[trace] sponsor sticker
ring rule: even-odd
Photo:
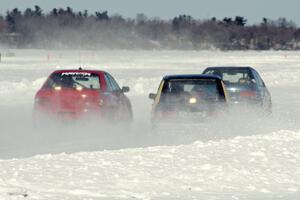
[[[64,72],[60,75],[63,76],[91,76],[91,73],[85,72]]]

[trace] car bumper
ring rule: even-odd
[[[91,119],[91,118],[99,120],[103,117],[100,114],[100,112],[96,112],[92,110],[73,111],[65,110],[56,111],[52,112],[48,110],[41,110],[35,109],[33,112],[33,116],[34,120],[39,121],[39,120],[46,121],[64,121],[62,122],[71,121],[76,121],[86,119]]]

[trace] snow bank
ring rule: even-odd
[[[16,57],[10,58],[4,58],[0,66],[0,72],[5,73],[6,76],[0,77],[0,93],[2,97],[7,99],[22,97],[31,98],[51,71],[64,68],[75,69],[81,66],[85,68],[105,70],[113,74],[121,85],[127,85],[131,87],[131,93],[128,95],[146,95],[150,92],[156,92],[159,83],[163,75],[171,74],[190,73],[201,73],[207,66],[233,66],[237,65],[248,66],[252,66],[259,71],[268,86],[273,87],[275,86],[292,85],[300,83],[300,67],[299,63],[300,55],[298,52],[285,52],[275,51],[261,52],[249,51],[245,52],[241,51],[232,52],[206,51],[98,51],[39,51],[29,50],[25,51],[15,50]],[[51,55],[49,60],[48,55]],[[9,98],[4,97],[9,95]]]
[[[119,81],[120,85],[126,85],[130,86],[130,93],[127,94],[129,95],[147,95],[151,92],[157,92],[158,87],[161,80],[161,78],[160,77],[150,78],[138,77],[140,78],[136,78],[122,79]]]
[[[279,131],[269,134],[234,138],[229,140],[202,142],[196,142],[190,145],[153,147],[112,151],[51,155],[41,155],[26,159],[0,160],[0,199],[10,199],[13,195],[21,199],[28,195],[27,199],[117,199],[290,199],[299,199],[300,195],[300,132],[284,131]]]
[[[22,97],[32,98],[37,90],[39,89],[46,79],[46,77],[42,77],[34,80],[29,80],[24,78],[20,81],[0,81],[0,94],[3,98],[8,100],[0,103],[7,103],[11,98],[15,98]],[[264,80],[268,87],[282,86],[286,86],[293,85],[300,83],[300,69],[295,69],[286,67],[285,69],[280,69],[275,71],[268,69],[263,68],[259,69]],[[150,77],[132,77],[128,76],[124,77],[118,79],[120,86],[130,86],[131,90],[128,95],[132,96],[143,95],[147,95],[151,92],[156,92],[160,82],[162,78],[162,74],[158,76]]]
[[[264,80],[268,87],[269,86],[273,87],[276,86],[286,86],[298,84],[300,83],[300,78],[299,80],[300,74],[300,69],[288,69],[286,66],[286,68],[279,71],[269,71],[262,74],[264,78]]]
[[[13,98],[14,104],[20,104],[29,102],[33,102],[33,98],[36,92],[42,85],[46,79],[47,78],[40,78],[33,81],[27,80],[29,79],[24,79],[19,82],[5,81],[0,81],[0,100],[1,98],[0,104],[4,105],[8,105],[11,104]]]

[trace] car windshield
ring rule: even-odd
[[[223,99],[224,95],[217,82],[216,79],[171,79],[173,80],[166,81],[163,88],[162,93],[162,98],[165,99],[169,99],[165,97],[172,97],[175,101],[177,97],[178,98],[191,97],[195,97],[201,99],[213,101],[217,101]]]
[[[210,69],[204,72],[204,74],[215,75],[221,77],[225,85],[232,85],[237,84],[235,85],[242,84],[240,85],[246,84],[250,84],[253,79],[253,77],[250,70],[246,68],[222,68],[218,69]]]
[[[46,88],[55,88],[59,87],[68,88],[72,88],[91,89],[100,89],[100,85],[99,76],[96,74],[84,72],[64,72],[60,73],[56,73],[52,74],[48,80],[45,85]]]

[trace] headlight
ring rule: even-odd
[[[197,102],[197,98],[193,97],[189,99],[189,103],[192,104],[196,104]]]
[[[63,88],[59,86],[57,86],[53,88],[57,91],[59,91]]]
[[[75,88],[77,89],[75,90],[82,91],[83,87],[79,86]]]

